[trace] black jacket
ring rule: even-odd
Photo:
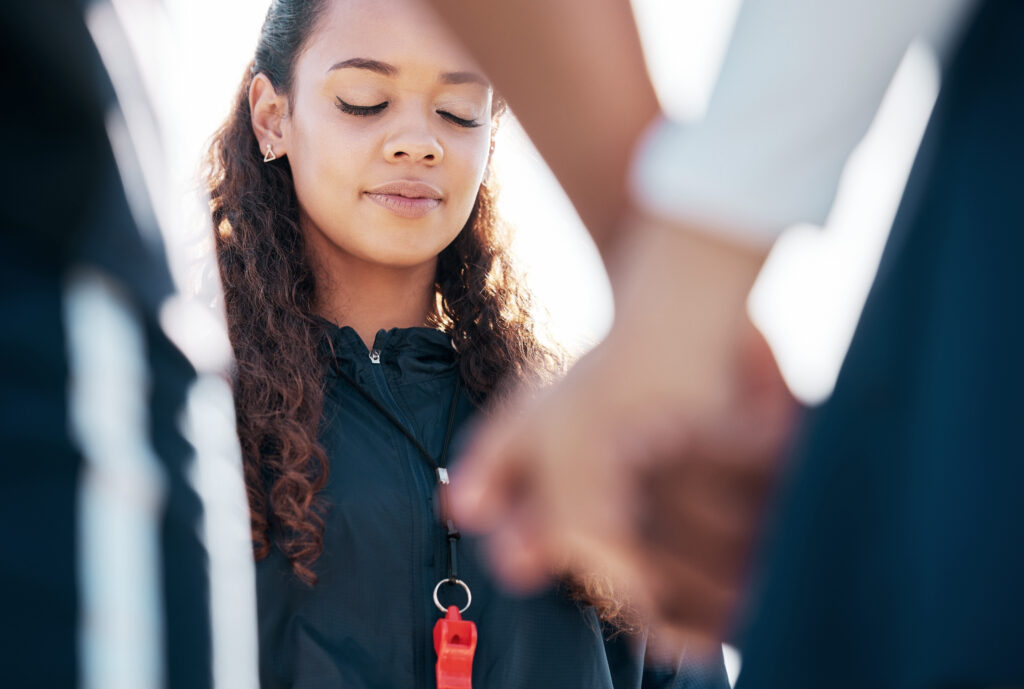
[[[306,689],[431,689],[435,686],[432,629],[440,614],[432,602],[433,586],[447,574],[445,536],[437,516],[435,472],[407,437],[351,383],[358,385],[403,424],[436,459],[442,452],[457,375],[455,352],[444,333],[422,327],[378,332],[372,355],[352,328],[332,328],[331,339],[339,373],[329,377],[320,437],[330,461],[323,553],[313,568],[319,579],[315,587],[304,586],[291,572],[287,559],[277,549],[257,566],[262,689],[290,687]],[[720,657],[714,665],[684,670],[642,670],[643,642],[621,635],[608,642],[594,611],[553,590],[524,600],[501,592],[483,567],[472,540],[464,536],[459,545],[459,575],[472,589],[473,601],[465,617],[475,622],[480,632],[472,676],[476,689],[635,689],[639,687],[728,687]],[[473,402],[462,392],[456,401],[455,432],[476,412]]]

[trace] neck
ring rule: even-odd
[[[327,261],[315,261],[314,266],[317,282],[317,310],[320,315],[334,323],[352,327],[370,350],[378,330],[400,327],[423,326],[433,306],[436,258],[424,264],[410,267],[392,267],[369,263],[349,256],[334,255]]]

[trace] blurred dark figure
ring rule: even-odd
[[[164,335],[157,321],[158,309],[173,289],[153,215],[147,201],[131,136],[100,53],[128,86],[134,69],[115,12],[108,1],[47,0],[0,3],[0,62],[7,101],[2,111],[3,151],[0,272],[0,440],[6,461],[0,488],[0,590],[4,590],[0,629],[3,686],[209,687],[212,683],[206,554],[198,536],[201,503],[184,475],[193,451],[177,429],[193,368]]]
[[[962,687],[1024,685],[1024,445],[1024,309],[1024,209],[1020,191],[1024,176],[1024,4],[1013,0],[982,0],[962,31],[961,45],[944,69],[941,90],[913,168],[872,290],[831,399],[807,419],[770,543],[743,646],[744,669],[739,686]]]

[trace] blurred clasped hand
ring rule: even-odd
[[[699,230],[636,214],[622,228],[608,259],[616,301],[616,319],[606,340],[578,362],[563,380],[539,396],[521,393],[489,417],[472,439],[453,482],[455,518],[464,528],[486,534],[492,563],[499,577],[515,590],[532,591],[568,568],[605,574],[665,641],[720,640],[730,630],[749,570],[750,557],[797,409],[767,344],[746,316],[746,297],[768,249],[731,244]]]

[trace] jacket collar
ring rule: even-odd
[[[377,332],[372,346],[369,350],[354,329],[349,326],[339,326],[324,320],[328,355],[353,375],[369,366],[379,365],[398,375],[430,376],[447,373],[455,367],[456,355],[450,336],[443,331],[427,327],[394,328]]]

